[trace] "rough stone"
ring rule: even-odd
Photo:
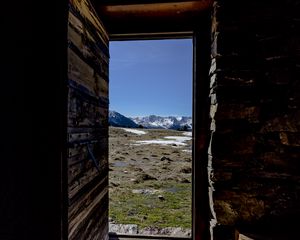
[[[300,70],[299,37],[296,32],[299,27],[299,1],[261,1],[257,0],[237,1],[218,0],[212,22],[213,40],[212,52],[213,66],[217,68],[211,78],[211,91],[214,95],[211,101],[214,125],[210,153],[213,174],[211,178],[213,182],[214,192],[211,200],[217,221],[217,226],[231,226],[235,228],[242,225],[254,232],[257,225],[264,229],[271,229],[265,237],[272,240],[272,224],[268,223],[274,219],[279,219],[275,226],[283,226],[275,229],[283,235],[277,239],[295,239],[285,237],[292,234],[288,231],[293,224],[293,218],[289,217],[300,210],[300,163],[300,113],[299,108]],[[217,38],[213,37],[217,31]],[[213,108],[217,104],[217,109]]]
[[[245,119],[249,121],[250,122],[258,122],[259,120],[259,114],[260,110],[259,107],[255,106],[246,106],[243,104],[227,104],[221,105],[219,101],[219,105],[218,110],[216,114],[216,120],[229,119]]]
[[[109,232],[119,233],[124,234],[137,234],[138,232],[138,226],[135,224],[119,224],[109,223]]]
[[[164,228],[150,227],[146,227],[148,228],[140,229],[139,234],[150,235],[164,235],[178,237],[186,237],[191,236],[191,229],[185,229],[177,227],[168,227]]]

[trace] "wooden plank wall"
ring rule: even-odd
[[[68,115],[67,119],[68,125],[68,198],[69,202],[68,215],[69,232],[68,239],[99,239],[103,240],[108,238],[108,64],[109,60],[108,43],[108,36],[101,22],[97,16],[88,0],[70,0],[69,9],[68,36]]]

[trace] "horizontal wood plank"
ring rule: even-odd
[[[67,137],[68,185],[68,194],[69,204],[68,209],[69,235],[68,239],[72,240],[83,239],[87,240],[108,238],[108,86],[108,65],[109,61],[108,44],[108,36],[100,20],[97,16],[89,0],[70,0],[68,31],[68,113],[67,121],[68,127]]]

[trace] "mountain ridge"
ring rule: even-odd
[[[138,124],[137,124],[131,119],[115,111],[109,111],[109,125],[111,126],[120,127],[137,128],[139,127]]]
[[[140,117],[127,117],[115,111],[110,111],[109,114],[109,122],[111,126],[127,127],[136,128],[141,127],[139,128],[158,129],[166,129],[183,130],[188,131],[192,129],[192,117],[184,116],[172,116],[164,117],[156,115],[152,115]]]

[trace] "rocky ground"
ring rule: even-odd
[[[191,231],[191,169],[192,165],[191,144],[191,132],[184,132],[172,130],[136,129],[129,129],[110,127],[109,132],[109,168],[110,218],[110,230],[115,232],[139,234],[153,234],[166,235],[189,236]]]

